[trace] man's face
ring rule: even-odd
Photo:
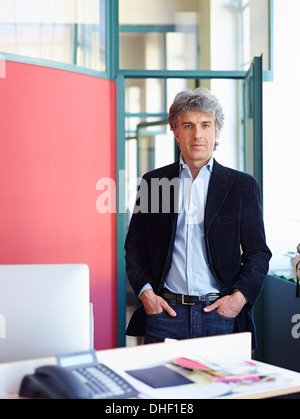
[[[191,111],[178,117],[178,126],[174,133],[181,151],[185,163],[190,167],[191,164],[194,167],[201,167],[207,164],[213,153],[217,138],[216,131],[216,118],[212,115],[208,115],[198,111]]]

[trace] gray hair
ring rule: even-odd
[[[169,113],[169,122],[172,132],[178,128],[177,121],[178,123],[178,117],[182,114],[184,114],[190,111],[199,111],[205,114],[213,114],[216,119],[216,134],[218,138],[224,124],[224,117],[223,110],[219,101],[208,89],[204,88],[198,88],[193,91],[191,90],[185,90],[177,94],[171,107]],[[218,145],[216,142],[216,146]]]

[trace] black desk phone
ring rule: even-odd
[[[56,399],[123,399],[137,396],[138,392],[124,379],[116,373],[104,365],[98,363],[95,351],[90,351],[81,353],[67,355],[57,356],[58,365],[51,365],[38,368],[35,370],[35,374],[25,376],[22,381],[19,393],[20,397],[33,398]]]

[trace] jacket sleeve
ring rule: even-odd
[[[241,238],[242,264],[238,280],[234,284],[234,288],[242,292],[247,299],[249,309],[253,306],[262,289],[264,280],[268,272],[269,266],[269,261],[272,255],[266,244],[265,232],[264,227],[261,201],[259,188],[256,181],[253,177],[251,182],[249,182],[248,192],[243,200],[241,204],[240,237]]]
[[[148,184],[145,178],[142,178],[139,188],[134,209],[125,243],[125,250],[126,270],[128,279],[136,295],[138,296],[142,288],[148,283],[152,284],[152,270],[148,242],[149,244],[148,230],[149,218],[148,205]]]

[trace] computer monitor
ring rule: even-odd
[[[89,288],[89,267],[84,264],[54,264],[50,265],[0,265],[0,363],[54,356],[60,354],[90,350],[92,345],[91,326],[91,320]]]

